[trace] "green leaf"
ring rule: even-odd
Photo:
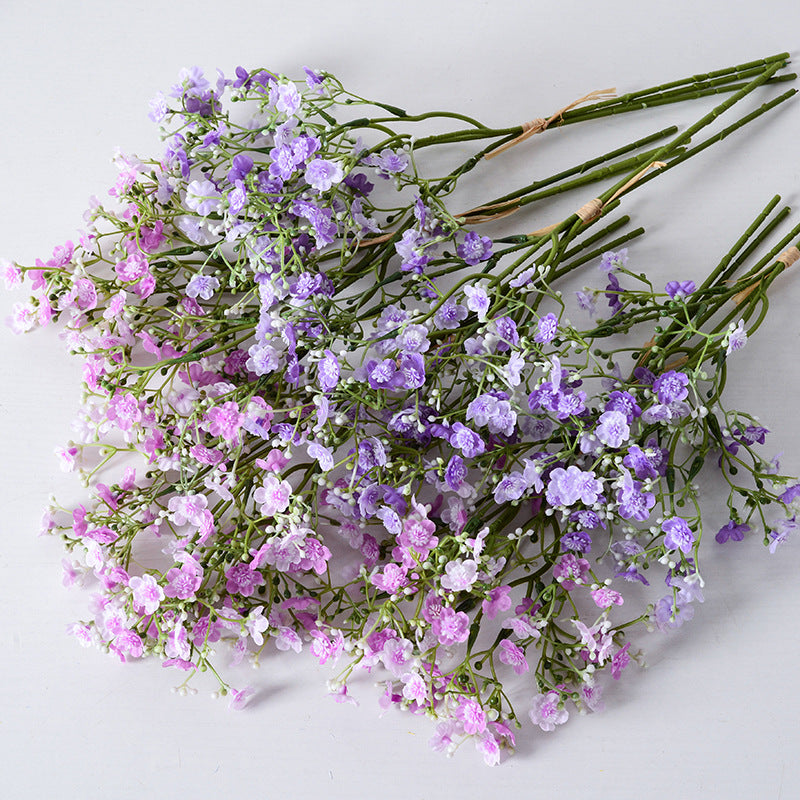
[[[691,481],[700,471],[704,464],[705,459],[703,454],[696,456],[691,465],[687,477],[687,481]]]

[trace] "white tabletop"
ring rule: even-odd
[[[59,543],[37,537],[40,512],[53,491],[66,503],[81,495],[75,478],[60,472],[52,450],[69,438],[69,422],[79,399],[79,365],[62,351],[55,329],[20,338],[0,331],[0,496],[3,510],[0,555],[0,780],[3,798],[266,797],[436,798],[524,797],[799,797],[800,791],[795,665],[800,657],[800,540],[789,541],[774,557],[755,541],[707,551],[703,565],[707,599],[691,623],[668,635],[641,633],[650,668],[634,668],[607,692],[605,713],[574,719],[552,734],[524,732],[516,757],[489,770],[469,745],[449,761],[427,748],[431,722],[392,711],[379,719],[378,692],[368,680],[355,685],[361,706],[338,705],[325,695],[328,672],[305,657],[278,654],[265,658],[260,671],[241,676],[260,691],[251,707],[239,714],[207,696],[214,686],[197,680],[199,695],[183,698],[169,692],[176,678],[156,662],[123,665],[66,637],[66,625],[86,615],[87,594],[61,587]],[[109,3],[96,0],[28,3],[11,0],[0,11],[0,175],[0,256],[30,263],[76,233],[90,194],[102,194],[114,179],[113,148],[149,156],[160,150],[154,126],[146,119],[150,97],[173,83],[180,68],[194,64],[231,73],[238,64],[300,75],[302,65],[325,67],[360,93],[413,110],[450,109],[508,126],[549,113],[594,88],[630,90],[788,50],[797,52],[800,6],[793,0],[738,5],[720,0],[650,3],[643,0],[490,2],[479,0],[244,2]],[[639,268],[667,278],[694,278],[710,268],[774,193],[796,203],[800,189],[800,98],[630,196],[624,207],[649,234],[629,249]],[[760,416],[787,472],[800,475],[798,276],[786,275],[775,288],[770,318],[732,364],[727,401]],[[607,123],[554,130],[497,159],[472,190],[492,192],[523,177],[537,177],[675,122],[685,128],[713,103],[702,101]],[[532,212],[526,230],[553,222],[570,206],[558,201]],[[19,297],[0,291],[0,319]],[[774,91],[744,103],[750,111]]]

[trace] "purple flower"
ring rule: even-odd
[[[453,455],[450,460],[445,470],[445,482],[452,491],[457,492],[463,485],[466,479],[467,473],[467,469],[462,458],[457,455]]]
[[[744,329],[744,321],[740,319],[736,328],[731,327],[723,343],[727,345],[726,350],[726,356],[728,356],[744,347],[748,339],[747,334]]]
[[[628,391],[612,391],[605,406],[604,411],[618,411],[624,413],[629,424],[635,418],[641,416],[641,409],[636,402],[636,399]]]
[[[622,268],[627,264],[628,258],[628,251],[626,247],[618,251],[608,251],[602,254],[599,269],[603,271],[608,272]]]
[[[479,427],[487,426],[491,433],[502,433],[507,436],[511,436],[515,428],[517,417],[508,400],[499,398],[492,394],[485,393],[479,396],[468,405],[466,416],[467,421],[474,420]]]
[[[309,67],[305,66],[303,69],[306,76],[306,83],[309,88],[321,94],[324,93],[323,84],[323,78]]]
[[[220,285],[219,280],[215,277],[199,274],[195,274],[188,283],[185,291],[188,296],[194,298],[200,297],[205,300],[210,300]]]
[[[652,386],[655,380],[655,376],[653,372],[644,367],[636,367],[633,372],[633,376],[641,385]]]
[[[633,470],[638,478],[642,480],[647,479],[653,479],[657,478],[659,473],[655,469],[651,460],[641,448],[637,445],[633,445],[629,447],[627,455],[623,458],[623,465],[629,469]]]
[[[602,528],[605,529],[606,525],[595,512],[587,509],[582,509],[571,513],[569,519],[583,528],[590,529]]]
[[[361,473],[367,472],[377,466],[383,466],[387,461],[386,451],[384,446],[379,439],[373,437],[359,441],[358,450],[358,468]]]
[[[738,524],[732,520],[723,526],[715,536],[715,540],[719,543],[723,543],[727,541],[742,541],[746,533],[750,532],[750,527],[745,524]]]
[[[308,158],[320,148],[320,140],[315,137],[302,134],[291,141],[290,145],[295,163],[299,165],[304,163]],[[333,162],[334,167],[339,170],[339,165]],[[337,183],[340,181],[333,181]]]
[[[786,505],[791,503],[800,496],[800,482],[786,489],[779,497],[779,501]]]
[[[594,294],[587,291],[576,291],[575,293],[577,302],[580,309],[588,312],[592,316],[594,315],[596,308],[596,303]]]
[[[383,389],[394,388],[397,383],[395,376],[397,372],[397,367],[393,359],[385,359],[379,362],[370,361],[367,365],[367,379],[370,387],[374,389]]]
[[[189,183],[186,189],[185,203],[187,207],[195,211],[202,216],[207,216],[212,213],[219,211],[222,201],[222,197],[215,184],[208,180],[200,181],[196,180]]]
[[[504,352],[517,345],[519,341],[519,336],[516,324],[512,318],[503,316],[495,319],[491,323],[490,328],[499,341],[496,347],[498,352]]]
[[[269,168],[269,176],[285,181],[290,180],[294,174],[297,168],[297,163],[294,154],[290,145],[286,144],[279,147],[273,148],[269,153],[271,161]],[[261,183],[261,176],[259,176],[259,183]]]
[[[374,184],[372,184],[364,173],[354,173],[350,172],[344,179],[344,184],[352,190],[356,194],[365,197],[369,195],[374,188]]]
[[[572,531],[562,536],[560,540],[561,546],[566,549],[575,552],[582,553],[590,551],[592,542],[588,533],[584,531]]]
[[[280,83],[273,83],[270,89],[270,103],[274,106],[276,110],[289,116],[293,116],[299,108],[301,104],[301,97],[299,91],[294,83],[279,84]]]
[[[425,383],[425,365],[423,356],[418,353],[404,353],[401,355],[397,375],[397,386],[409,390],[420,389]]]
[[[609,273],[608,283],[605,289],[605,295],[613,317],[622,310],[622,303],[620,297],[622,291],[620,283],[613,273]]]
[[[308,220],[312,227],[317,247],[323,247],[333,242],[338,230],[336,222],[332,218],[332,211],[328,208],[321,208],[307,201],[295,200],[292,209],[293,213]]]
[[[488,260],[492,254],[492,241],[489,237],[481,236],[475,232],[471,231],[466,234],[463,243],[457,247],[457,255],[464,260],[468,266],[475,266],[480,262]]]
[[[630,438],[630,430],[626,416],[619,411],[611,411],[607,411],[600,416],[595,433],[600,442],[609,447],[614,448],[619,448]]]
[[[641,492],[641,488],[642,484],[637,481],[631,481],[631,485],[625,487],[617,492],[616,498],[619,505],[618,512],[623,519],[634,519],[640,521],[645,521],[649,517],[650,511],[655,504],[655,498],[654,494]]]
[[[777,520],[772,523],[772,528],[769,533],[770,542],[769,546],[769,550],[771,554],[775,553],[778,546],[786,541],[790,532],[798,528],[798,524],[795,516],[788,518],[784,518]]]
[[[339,163],[319,158],[315,158],[307,167],[305,173],[305,179],[309,185],[318,191],[322,192],[330,190],[332,186],[341,182],[344,176],[343,169]]]
[[[467,309],[460,305],[448,300],[438,308],[434,315],[433,320],[435,327],[441,330],[449,330],[458,328],[460,322],[466,318],[468,314]]]
[[[415,229],[409,229],[404,232],[400,240],[395,245],[395,250],[401,259],[401,271],[412,271],[418,274],[422,274],[423,270],[430,258],[421,251],[425,241],[421,233]]]
[[[664,543],[667,548],[671,550],[679,550],[685,554],[689,553],[695,540],[694,534],[685,520],[677,516],[666,519],[662,524],[661,528],[665,534]]]
[[[494,499],[497,504],[500,504],[520,499],[528,488],[528,483],[521,472],[515,471],[504,476],[497,484],[494,491]]]
[[[427,337],[428,330],[422,325],[416,324],[410,324],[405,327],[397,338],[397,344],[404,353],[425,353],[430,347],[430,343]]]
[[[687,398],[689,378],[686,374],[671,370],[657,377],[653,384],[653,391],[657,393],[659,403],[666,405],[673,403],[682,401]]]
[[[534,337],[534,341],[541,344],[550,342],[555,338],[558,327],[558,320],[553,313],[549,313],[540,319],[538,323],[537,331]]]
[[[475,312],[480,320],[484,320],[488,311],[490,305],[490,301],[484,285],[479,284],[475,285],[469,285],[464,286],[463,291],[467,299],[467,306],[469,310]]]
[[[740,441],[748,445],[752,445],[755,443],[764,444],[766,435],[770,433],[769,429],[762,426],[753,426],[751,425],[746,428],[744,432],[737,430],[734,435]]]
[[[558,581],[564,589],[568,591],[572,589],[577,585],[586,583],[590,573],[590,564],[586,559],[580,558],[571,553],[566,553],[556,562],[553,568],[553,578]]]
[[[384,177],[404,172],[409,164],[409,157],[405,153],[396,151],[386,148],[378,155],[374,155],[363,162],[377,168],[379,174]]]
[[[559,467],[553,470],[550,474],[546,495],[547,501],[551,506],[559,506],[568,507],[580,501],[586,505],[591,505],[596,501],[602,489],[602,482],[597,480],[593,471],[584,472],[574,464],[565,469]]]
[[[242,179],[235,182],[235,188],[228,193],[228,210],[231,215],[238,215],[244,208],[247,201],[247,193]]]
[[[682,299],[690,295],[696,290],[696,286],[694,282],[690,280],[684,281],[670,281],[665,285],[665,290],[671,299]]]
[[[479,435],[459,422],[455,422],[452,427],[451,433],[448,440],[451,446],[460,450],[465,457],[472,458],[482,454],[485,450],[485,444]]]
[[[254,163],[251,157],[245,154],[241,153],[233,157],[232,162],[232,166],[228,173],[227,179],[229,183],[234,184],[238,181],[243,180],[253,168]]]
[[[680,627],[684,622],[692,619],[694,615],[694,609],[690,603],[679,599],[675,600],[672,595],[668,595],[659,599],[654,608],[654,620],[659,630],[663,631]]]

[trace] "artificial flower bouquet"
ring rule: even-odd
[[[759,535],[773,552],[796,525],[792,505],[800,489],[759,452],[768,431],[750,415],[722,405],[727,365],[765,318],[768,288],[797,257],[798,225],[775,244],[765,242],[787,215],[775,197],[699,285],[679,274],[662,288],[638,271],[627,216],[612,216],[624,197],[792,96],[791,89],[698,142],[698,134],[751,92],[787,79],[784,54],[618,97],[595,91],[547,117],[504,129],[452,112],[413,113],[354,95],[330,74],[306,69],[303,84],[261,69],[208,81],[197,68],[184,71],[168,96],[156,96],[149,116],[162,127],[166,148],[157,160],[117,155],[119,174],[106,202],[93,201],[78,243],[67,242],[34,266],[3,265],[7,285],[24,284],[32,299],[15,306],[10,324],[17,333],[59,322],[67,348],[83,361],[83,397],[70,442],[58,451],[64,467],[82,474],[91,497],[76,507],[50,506],[42,525],[66,545],[64,582],[92,584],[90,616],[69,629],[82,644],[97,646],[124,661],[153,655],[186,677],[210,670],[234,708],[243,707],[254,690],[227,684],[223,661],[257,660],[264,648],[301,651],[336,666],[328,689],[346,702],[352,674],[365,670],[383,685],[382,702],[434,719],[433,748],[449,751],[470,737],[489,764],[497,763],[523,721],[550,732],[574,712],[600,709],[604,676],[619,680],[639,654],[635,626],[666,630],[683,624],[703,597],[701,538],[726,542]],[[464,211],[448,203],[456,185],[486,186],[493,156],[557,127],[715,94],[720,104],[682,133],[671,127]],[[534,231],[492,237],[490,224],[560,192],[574,192],[576,212]],[[697,478],[705,468],[724,476],[729,522],[718,532],[704,530]],[[445,174],[429,175],[424,168],[427,152],[450,150],[461,160]],[[558,286],[582,267],[590,285],[567,295]]]

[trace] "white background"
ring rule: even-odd
[[[239,715],[207,697],[213,686],[199,681],[199,695],[181,699],[168,691],[176,677],[154,663],[122,665],[67,638],[65,625],[86,614],[86,594],[60,586],[60,547],[36,536],[41,509],[53,491],[66,503],[78,493],[74,479],[59,472],[52,449],[69,437],[69,420],[78,401],[79,367],[62,352],[54,330],[17,339],[3,329],[0,341],[0,792],[6,798],[283,797],[475,798],[488,796],[658,798],[800,797],[797,681],[800,544],[796,539],[772,557],[756,541],[708,550],[703,563],[707,600],[691,623],[667,637],[642,634],[650,669],[634,668],[608,692],[606,713],[572,720],[554,734],[523,733],[518,755],[499,768],[487,769],[469,744],[450,761],[428,750],[430,722],[391,712],[381,719],[371,683],[357,685],[361,707],[339,706],[325,695],[325,671],[304,658],[266,657],[260,672],[241,676],[261,690],[253,706]],[[626,91],[788,50],[799,58],[800,5],[791,0],[739,5],[728,2],[613,0],[600,3],[405,0],[400,2],[81,2],[4,0],[0,8],[0,255],[28,264],[75,234],[90,194],[102,195],[115,178],[110,161],[115,146],[147,156],[160,152],[155,130],[146,117],[151,96],[175,82],[179,68],[195,64],[231,74],[237,64],[299,75],[304,64],[327,68],[357,91],[410,109],[457,109],[501,126],[548,114],[589,90],[615,86]],[[775,192],[796,204],[800,190],[800,103],[800,98],[630,196],[624,207],[649,234],[630,250],[637,267],[667,278],[697,278],[711,267]],[[728,403],[760,414],[788,473],[800,474],[798,276],[786,275],[776,284],[770,318],[731,369]],[[547,132],[492,163],[472,186],[476,203],[508,183],[539,176],[675,122],[685,127],[712,105],[702,101],[610,122]],[[534,210],[520,225],[529,231],[560,218],[572,206],[556,203]],[[17,298],[0,292],[0,319]],[[749,111],[775,92],[767,91],[746,106]]]

